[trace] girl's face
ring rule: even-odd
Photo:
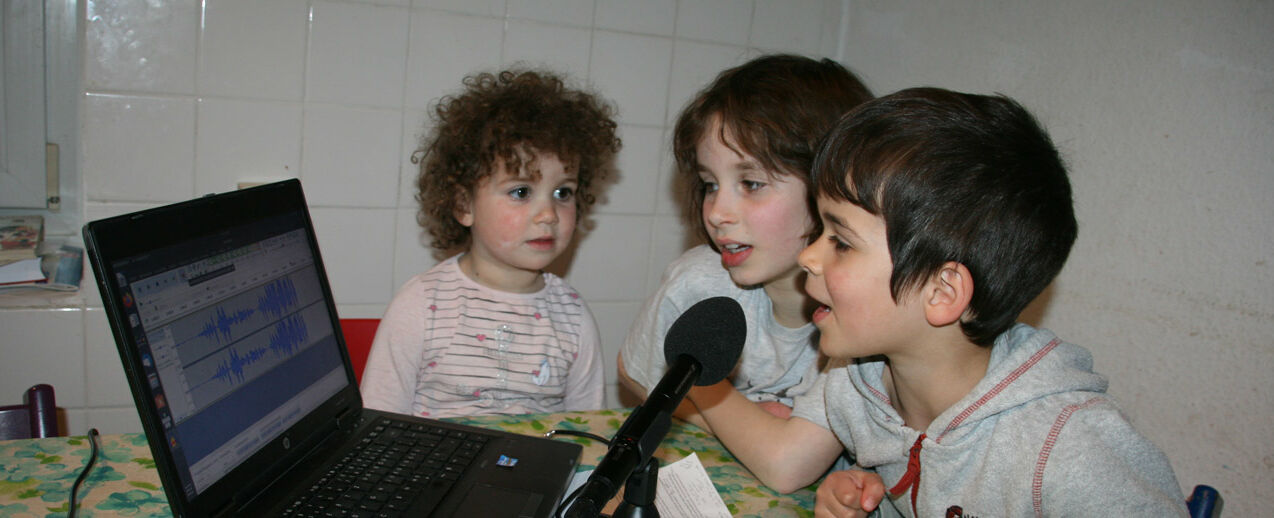
[[[500,162],[495,172],[481,181],[475,188],[472,198],[457,211],[456,219],[471,230],[471,244],[468,252],[475,270],[481,273],[480,283],[514,292],[538,279],[539,273],[569,245],[575,229],[577,212],[575,194],[577,183],[575,174],[568,171],[556,154],[540,152],[534,162],[523,167],[538,167],[539,178],[533,181],[528,174],[513,174]]]
[[[801,272],[797,258],[813,225],[806,202],[806,187],[799,179],[787,174],[765,170],[755,158],[737,151],[738,146],[728,146],[720,137],[720,119],[715,117],[696,147],[700,178],[705,183],[702,217],[711,239],[721,253],[721,261],[735,283],[744,286],[764,286],[776,281],[794,280]]]

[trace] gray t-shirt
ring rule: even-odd
[[[664,338],[672,323],[688,308],[699,301],[716,296],[727,296],[737,301],[743,309],[748,327],[744,348],[737,366],[731,375],[732,384],[751,401],[778,401],[790,406],[794,397],[805,393],[813,384],[817,374],[818,353],[814,327],[811,323],[795,329],[782,326],[774,320],[770,299],[762,288],[744,289],[735,284],[721,265],[719,254],[705,244],[689,250],[669,265],[664,274],[661,287],[648,302],[631,326],[621,351],[627,375],[648,390],[656,385],[667,369],[664,357]]]

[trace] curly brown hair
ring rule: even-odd
[[[705,193],[696,148],[715,118],[720,118],[720,137],[724,142],[727,133],[733,136],[739,151],[752,156],[769,172],[797,177],[807,188],[811,220],[818,223],[810,180],[810,172],[818,145],[825,134],[845,112],[872,98],[871,92],[854,73],[830,59],[819,60],[791,54],[762,55],[739,66],[723,71],[682,110],[674,129],[673,143],[679,190],[685,217],[698,228],[700,237],[711,244],[701,213]]]
[[[567,86],[560,75],[545,71],[512,69],[495,73],[483,72],[464,78],[462,92],[444,97],[433,107],[434,128],[412,157],[420,166],[417,182],[418,223],[430,233],[436,253],[443,254],[468,245],[471,231],[455,219],[455,210],[470,199],[477,185],[501,164],[511,171],[523,171],[538,180],[538,171],[523,168],[535,162],[537,153],[552,153],[577,175],[576,205],[581,226],[585,221],[588,210],[595,200],[594,188],[612,174],[614,158],[621,146],[612,106],[591,92]]]

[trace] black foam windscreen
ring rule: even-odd
[[[694,384],[700,386],[713,384],[725,378],[733,368],[741,353],[746,338],[747,324],[742,308],[736,301],[728,297],[719,296],[697,302],[674,321],[665,338],[665,359],[670,366],[682,355],[687,355],[694,359],[702,366],[702,370]]]

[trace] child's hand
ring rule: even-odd
[[[818,488],[816,495],[815,518],[834,518],[865,517],[878,506],[884,495],[885,490],[882,479],[877,474],[860,470],[836,471],[828,475]]]
[[[792,414],[792,408],[777,401],[766,401],[757,403],[762,409],[771,414],[783,419],[787,419]]]

